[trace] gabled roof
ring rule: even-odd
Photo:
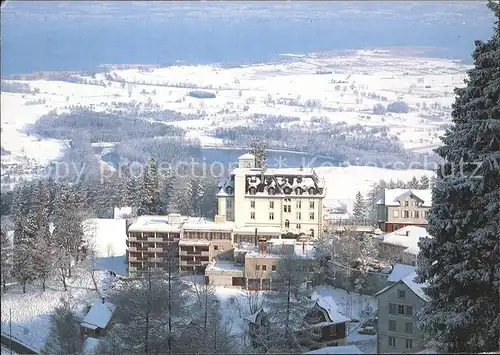
[[[258,311],[250,315],[243,318],[246,321],[250,323],[255,324],[257,323],[257,318],[260,313],[266,310],[263,309],[265,308],[260,308]]]
[[[427,302],[429,298],[425,294],[423,290],[427,285],[425,284],[420,284],[414,281],[414,280],[416,276],[416,272],[412,272],[412,273],[402,278],[402,279],[395,283],[391,285],[386,287],[374,295],[378,296],[395,286],[400,284],[404,284],[414,292],[418,297]]]
[[[338,311],[338,306],[334,300],[332,296],[324,296],[320,294],[316,289],[312,294],[311,297],[312,300],[316,301],[316,304],[327,312],[331,322],[335,324],[348,322],[352,320],[345,316]]]
[[[414,189],[384,189],[384,195],[377,201],[377,205],[396,206],[400,206],[400,200],[405,197],[411,194],[423,202],[423,207],[430,207],[432,204],[432,191],[429,189],[424,190]]]
[[[397,245],[405,248],[404,252],[409,254],[418,255],[419,251],[418,243],[421,238],[432,237],[427,231],[426,228],[415,226],[409,225],[390,233],[384,235],[382,243],[386,244]]]
[[[100,329],[105,329],[111,319],[112,315],[116,308],[116,306],[108,302],[103,303],[97,303],[93,305],[83,320],[81,325],[86,328],[93,329],[102,328]]]
[[[397,282],[401,280],[403,278],[414,272],[415,272],[416,267],[414,266],[403,264],[398,263],[394,265],[394,267],[387,280],[389,282]]]

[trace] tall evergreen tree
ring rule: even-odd
[[[408,188],[413,189],[418,189],[420,185],[419,182],[419,181],[414,175],[413,177],[408,183]]]
[[[364,199],[361,193],[361,192],[358,191],[355,197],[355,199],[353,209],[353,216],[354,220],[358,223],[362,223],[366,218],[366,207]]]
[[[149,162],[146,168],[142,177],[141,186],[141,192],[139,196],[139,202],[138,215],[159,215],[161,206],[160,195],[159,176],[158,174],[156,162],[153,158],[150,158]]]
[[[267,167],[267,146],[265,142],[259,139],[255,139],[251,144],[251,148],[250,153],[254,155],[255,157],[255,166],[258,168],[263,168]]]
[[[422,189],[429,189],[430,187],[430,181],[427,175],[423,175],[420,180],[419,188]]]
[[[486,42],[476,41],[473,55],[474,68],[468,71],[466,86],[455,90],[457,95],[452,111],[453,125],[442,138],[444,145],[435,151],[445,160],[437,172],[437,181],[433,191],[433,203],[429,216],[429,233],[435,237],[421,240],[417,281],[426,281],[428,285],[424,291],[430,300],[419,315],[424,331],[434,338],[443,352],[460,353],[496,352],[500,346],[500,183],[500,53],[499,6],[491,1],[489,6],[495,14],[496,20],[493,38]]]

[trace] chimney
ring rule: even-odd
[[[255,247],[259,246],[258,245],[258,235],[257,228],[255,228],[255,232],[254,239]]]
[[[102,302],[104,305],[105,301],[105,297],[102,297]]]
[[[407,230],[405,233],[407,237],[408,236],[410,235],[410,231]]]

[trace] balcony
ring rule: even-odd
[[[204,256],[209,257],[210,255],[209,256],[209,251],[202,251],[201,254],[201,256]]]
[[[128,251],[131,252],[136,252],[137,250],[137,248],[135,247],[128,247]]]
[[[165,260],[166,259],[157,257],[155,258],[149,258],[148,260],[149,262],[153,262],[160,263],[165,262]]]
[[[127,239],[127,241],[131,242],[132,240],[132,242],[136,241],[140,241],[139,240],[137,237],[128,236]]]
[[[161,248],[156,247],[158,248],[154,248],[150,247],[146,250],[149,252],[163,252],[163,248],[159,247]]]
[[[179,253],[180,256],[187,256],[187,254],[188,256],[187,251],[183,251],[182,249]]]
[[[137,257],[129,256],[128,261],[131,262],[135,262],[139,261]]]
[[[149,242],[158,242],[162,243],[164,242],[163,238],[153,237],[148,237],[147,240]]]

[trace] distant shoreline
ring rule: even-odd
[[[173,66],[181,66],[212,65],[226,67],[266,64],[278,64],[284,62],[295,61],[299,61],[310,58],[320,58],[352,55],[359,51],[387,52],[392,55],[396,56],[424,57],[461,62],[465,62],[465,60],[446,58],[429,55],[443,50],[443,48],[426,46],[393,46],[391,47],[370,47],[355,49],[324,51],[303,54],[287,53],[279,54],[277,60],[260,61],[249,64],[245,63],[238,64],[220,63],[194,64],[179,62],[168,64],[129,64],[125,63],[107,64],[102,64],[96,67],[92,70],[56,70],[38,71],[30,73],[21,73],[2,75],[1,80],[37,80],[50,79],[55,76],[91,75],[97,73],[105,72],[109,70],[143,69],[155,69]]]

